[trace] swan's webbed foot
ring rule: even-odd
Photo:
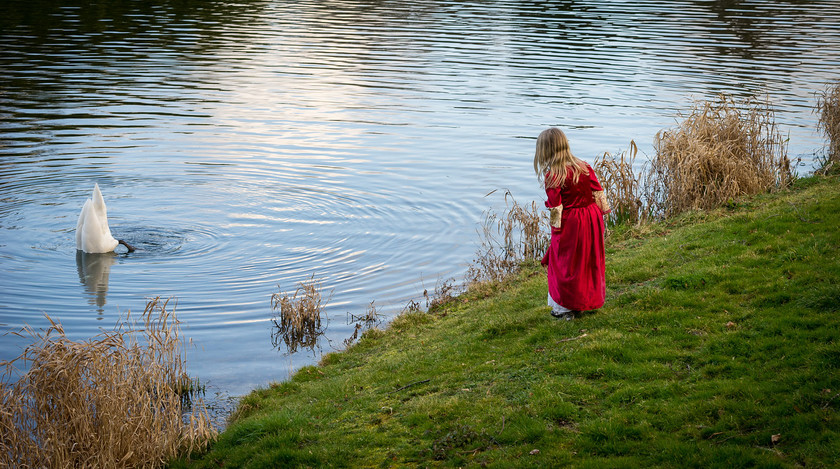
[[[118,243],[124,245],[128,250],[128,252],[132,252],[135,251],[135,248],[123,240],[118,240]]]

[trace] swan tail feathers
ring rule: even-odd
[[[105,203],[98,185],[96,183],[93,192],[92,198],[86,200],[79,217],[76,230],[76,248],[88,253],[100,253],[113,251],[118,245],[118,241],[112,237],[108,223]]]
[[[85,224],[87,217],[91,204],[91,199],[87,199],[80,212],[77,223],[75,235],[76,247],[78,249],[83,250]]]

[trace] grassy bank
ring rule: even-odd
[[[503,284],[479,286],[430,313],[406,314],[395,319],[386,331],[370,330],[349,351],[327,355],[319,366],[302,368],[291,380],[252,393],[241,402],[237,417],[206,454],[172,463],[174,467],[421,467],[432,466],[549,467],[566,465],[576,467],[827,467],[840,459],[840,183],[836,178],[800,179],[790,191],[733,201],[728,207],[706,212],[689,212],[668,221],[612,234],[607,251],[607,305],[595,313],[584,313],[572,322],[553,320],[545,304],[547,290],[542,269],[533,265]]]

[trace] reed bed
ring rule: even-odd
[[[822,163],[821,171],[826,172],[834,172],[840,170],[840,82],[827,85],[826,89],[817,95],[817,103],[815,109],[819,114],[818,129],[824,133],[828,140],[828,151],[826,156]]]
[[[275,316],[271,319],[276,328],[272,333],[273,346],[278,347],[281,342],[285,344],[289,353],[293,353],[302,348],[314,349],[320,336],[325,333],[325,326],[322,326],[321,314],[329,299],[323,299],[321,292],[321,280],[315,279],[314,274],[307,280],[299,283],[294,293],[283,292],[273,293],[271,299],[271,306]]]
[[[720,95],[716,101],[696,102],[690,112],[677,127],[658,132],[654,141],[656,152],[645,175],[647,202],[651,212],[666,218],[688,210],[713,208],[724,204],[739,196],[775,190],[788,186],[793,180],[791,165],[787,155],[787,141],[781,134],[776,125],[772,108],[768,102],[748,99],[741,103],[726,95]]]
[[[216,436],[200,398],[185,408],[183,393],[192,387],[186,372],[179,323],[165,301],[155,298],[147,303],[138,325],[130,321],[130,315],[112,331],[106,331],[86,341],[79,342],[68,339],[62,326],[48,318],[51,325],[41,334],[28,327],[19,334],[33,338],[33,343],[17,359],[4,363],[5,371],[0,387],[0,467],[29,468],[157,468],[178,455],[201,449]],[[20,363],[29,364],[28,372],[20,374],[15,366]]]
[[[491,281],[500,281],[517,270],[522,262],[529,260],[539,260],[547,249],[550,239],[548,228],[548,212],[533,201],[528,205],[519,205],[510,193],[505,192],[506,209],[500,214],[492,210],[485,211],[480,232],[480,244],[475,257],[466,274],[466,280],[468,284]]]

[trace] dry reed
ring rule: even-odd
[[[609,224],[614,225],[622,223],[635,224],[646,220],[648,215],[647,207],[643,202],[643,171],[637,174],[633,168],[638,150],[635,142],[631,140],[629,149],[616,155],[606,152],[599,158],[595,159],[593,166],[612,208],[612,212],[609,216]]]
[[[462,287],[456,284],[455,278],[449,278],[444,280],[439,279],[435,286],[434,291],[430,294],[428,290],[424,290],[423,295],[426,301],[427,311],[432,311],[452,301],[459,293]]]
[[[291,295],[287,292],[280,292],[272,294],[271,305],[274,315],[272,319],[276,329],[272,332],[272,342],[275,347],[279,346],[281,342],[285,344],[289,353],[293,353],[302,347],[313,349],[317,344],[318,338],[324,334],[325,327],[322,327],[321,314],[328,300],[324,300],[321,294],[321,280],[316,280],[314,274],[306,281],[300,282],[297,288]]]
[[[422,312],[422,308],[420,303],[414,299],[411,299],[402,309],[399,314],[409,314]]]
[[[130,315],[112,331],[106,331],[86,341],[76,342],[68,339],[62,326],[48,318],[51,325],[41,334],[28,327],[18,335],[32,337],[33,343],[17,359],[4,363],[6,370],[0,385],[0,467],[33,468],[120,468],[159,467],[178,455],[202,448],[216,436],[202,401],[194,402],[185,413],[181,395],[190,385],[183,358],[184,344],[179,337],[180,328],[174,312],[166,309],[167,302],[156,298],[149,301],[141,317],[142,329],[129,322]],[[21,376],[15,366],[19,362],[30,366]]]
[[[715,208],[741,195],[754,194],[786,187],[793,179],[790,161],[787,156],[787,141],[780,133],[775,123],[773,111],[769,103],[749,99],[738,104],[730,96],[722,95],[714,102],[696,102],[690,113],[676,128],[660,131],[655,138],[656,156],[652,159],[646,178],[648,203],[653,213],[668,217],[687,210]]]
[[[815,109],[819,114],[818,129],[823,132],[828,139],[828,153],[823,161],[820,170],[824,172],[836,171],[840,165],[840,82],[826,86],[825,90],[818,95]]]
[[[352,335],[343,341],[345,346],[349,346],[356,341],[362,331],[373,328],[381,322],[382,318],[373,301],[371,301],[363,315],[357,316],[348,312],[348,323],[355,323],[354,331]]]
[[[350,318],[352,322],[366,326],[372,326],[381,322],[382,319],[380,314],[375,305],[375,301],[371,301],[366,309],[365,314],[358,316],[348,313]]]
[[[480,244],[475,257],[466,274],[467,284],[489,281],[500,281],[517,270],[522,262],[529,260],[537,260],[541,258],[548,246],[550,239],[548,228],[548,212],[539,208],[533,200],[530,205],[519,205],[508,191],[505,195],[506,210],[499,214],[492,210],[485,211],[480,234]]]

